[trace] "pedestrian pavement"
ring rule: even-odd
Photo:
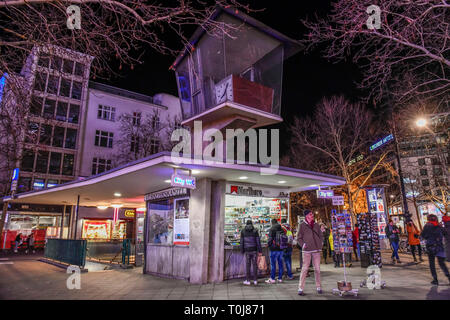
[[[268,284],[261,277],[257,286],[246,286],[242,284],[243,279],[228,280],[221,283],[193,284],[183,280],[160,278],[142,273],[142,268],[126,269],[115,268],[105,271],[103,265],[98,266],[92,265],[88,273],[81,273],[81,289],[68,289],[66,284],[69,276],[64,269],[39,261],[37,257],[20,258],[8,257],[7,261],[15,264],[0,264],[0,299],[5,300],[17,299],[36,300],[138,300],[340,300],[406,300],[410,299],[429,300],[450,300],[450,287],[446,278],[439,268],[438,275],[442,285],[434,286],[430,285],[431,277],[427,261],[417,264],[413,263],[411,256],[401,255],[402,265],[384,264],[381,273],[382,280],[386,282],[386,288],[375,290],[360,287],[360,282],[366,278],[366,269],[353,261],[353,268],[347,268],[347,280],[351,281],[354,289],[359,289],[358,296],[346,295],[342,297],[332,294],[332,289],[336,288],[338,280],[343,280],[343,268],[334,268],[334,264],[330,263],[321,265],[322,286],[324,293],[320,295],[316,293],[313,273],[306,279],[305,296],[297,296],[299,272],[295,274],[295,280],[287,280],[282,283]],[[299,265],[297,252],[293,257],[293,271]],[[390,252],[383,252],[383,262],[390,262]]]

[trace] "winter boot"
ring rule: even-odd
[[[436,278],[430,283],[433,285],[438,285],[438,281]]]

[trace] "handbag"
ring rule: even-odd
[[[258,254],[257,263],[258,269],[262,271],[266,271],[267,269],[267,263],[264,255],[260,254],[259,256]]]

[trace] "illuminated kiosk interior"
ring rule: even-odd
[[[146,207],[143,232],[144,273],[170,278],[186,279],[192,283],[220,282],[229,279],[243,277],[245,273],[244,256],[239,252],[240,231],[247,219],[251,219],[260,231],[263,244],[267,243],[267,232],[271,219],[290,218],[289,205],[289,193],[314,189],[318,186],[333,186],[345,184],[345,180],[340,177],[297,169],[280,167],[274,175],[261,175],[261,170],[267,166],[255,163],[240,164],[201,161],[174,156],[167,152],[156,154],[83,180],[69,183],[52,188],[18,195],[16,199],[5,199],[12,202],[47,203],[59,204],[64,201],[74,205],[80,195],[80,206],[97,206],[103,204],[119,203],[128,208]],[[228,128],[256,128],[280,122],[282,65],[284,60],[298,51],[298,43],[286,37],[255,20],[234,10],[218,9],[213,17],[219,21],[227,21],[239,27],[233,38],[212,36],[199,29],[190,40],[196,50],[188,50],[178,57],[172,67],[176,73],[183,114],[183,125],[192,128],[196,120],[202,120],[203,130],[214,128],[222,131]],[[118,198],[113,197],[114,192],[119,192],[123,195]],[[268,255],[267,245],[263,254]],[[142,228],[142,220],[137,224]]]

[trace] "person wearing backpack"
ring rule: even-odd
[[[283,249],[283,259],[286,266],[288,279],[290,280],[294,279],[292,272],[292,262],[293,240],[293,233],[291,228],[286,219],[283,218],[281,221],[281,226],[285,234],[282,238],[280,247]]]
[[[279,271],[278,274],[278,282],[282,282],[283,270],[283,251],[280,246],[281,244],[281,237],[284,232],[281,226],[275,218],[271,220],[272,226],[269,231],[269,235],[268,244],[270,252],[271,276],[266,282],[267,283],[272,284],[276,282],[275,278],[276,274],[276,264],[278,264]]]
[[[246,270],[246,279],[243,283],[246,285],[250,285],[250,278],[253,278],[254,285],[257,285],[257,276],[258,272],[257,261],[257,255],[262,253],[260,242],[259,232],[254,227],[251,220],[247,220],[245,228],[241,232],[240,245],[241,253],[245,254]],[[252,264],[253,266],[253,277],[251,277],[250,270]]]
[[[320,264],[323,241],[323,234],[319,224],[315,223],[314,218],[314,213],[310,210],[305,210],[304,213],[305,217],[305,221],[300,225],[297,240],[303,251],[303,265],[299,282],[298,295],[304,295],[303,291],[307,273],[312,260],[314,270],[317,293],[322,294],[320,275]]]

